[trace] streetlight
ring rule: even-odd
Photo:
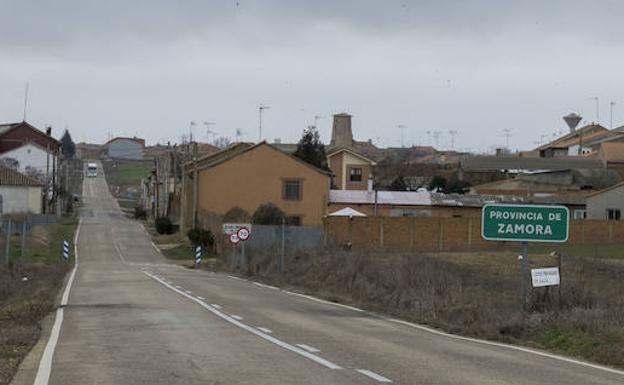
[[[258,108],[259,112],[259,142],[263,141],[262,140],[262,114],[264,110],[269,109],[270,109],[270,106],[266,106],[261,104]]]

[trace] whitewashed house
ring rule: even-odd
[[[41,214],[43,202],[43,184],[39,181],[5,166],[0,166],[0,215],[11,214],[26,213]]]

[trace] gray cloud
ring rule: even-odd
[[[267,135],[293,141],[315,114],[327,115],[347,109],[355,115],[356,135],[396,146],[399,140],[398,123],[409,125],[408,142],[427,143],[426,131],[442,130],[441,146],[448,142],[448,130],[458,130],[461,147],[482,148],[503,143],[501,128],[512,128],[517,147],[530,147],[540,137],[562,127],[560,116],[574,109],[594,121],[593,95],[602,97],[602,123],[608,123],[608,100],[621,98],[622,81],[618,76],[623,32],[618,19],[624,9],[624,3],[616,1],[371,1],[248,1],[112,1],[1,1],[0,9],[0,121],[20,118],[23,83],[31,82],[30,118],[40,124],[68,125],[80,139],[104,140],[107,133],[144,135],[150,140],[178,139],[190,120],[212,120],[222,135],[232,136],[235,128],[242,127],[254,140],[259,102],[272,105],[266,116]],[[325,138],[329,134],[328,118],[320,124]],[[615,118],[624,117],[616,107]]]

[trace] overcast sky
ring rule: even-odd
[[[614,126],[624,124],[624,52],[623,1],[493,1],[296,0],[233,1],[97,0],[52,1],[0,0],[0,121],[22,120],[24,84],[31,85],[27,120],[41,127],[50,123],[58,135],[67,126],[76,141],[104,142],[109,134],[145,137],[150,143],[176,141],[189,130],[189,121],[197,121],[194,136],[207,137],[203,121],[215,122],[213,129],[220,136],[234,137],[236,128],[242,128],[245,141],[258,139],[258,105],[271,106],[263,115],[264,138],[294,142],[318,114],[326,117],[317,124],[324,140],[329,140],[332,113],[352,113],[354,134],[357,140],[371,139],[382,146],[398,146],[401,142],[400,124],[405,125],[404,144],[435,144],[430,132],[439,131],[439,148],[450,148],[450,130],[456,131],[455,148],[483,150],[506,143],[502,129],[511,129],[511,148],[525,149],[567,127],[560,116],[575,111],[589,122],[597,120],[595,97],[600,97],[600,123],[610,126],[610,101],[616,101],[613,114]]]

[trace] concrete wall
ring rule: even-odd
[[[42,187],[20,186],[0,186],[0,195],[2,198],[2,210],[0,214],[25,213],[29,213],[40,214],[42,211]]]
[[[238,206],[245,210],[252,215],[259,205],[270,202],[275,204],[287,214],[301,216],[303,226],[320,226],[327,206],[329,183],[329,175],[321,173],[309,166],[267,145],[262,145],[212,167],[199,171],[198,182],[198,212],[205,212],[222,215],[232,208]],[[284,200],[282,194],[283,183],[284,179],[299,179],[302,183],[302,199],[298,201]],[[187,210],[192,206],[192,202],[188,202]]]
[[[324,221],[325,242],[330,245],[341,246],[351,242],[353,249],[359,250],[426,251],[454,251],[496,249],[511,245],[520,246],[519,242],[505,242],[487,241],[481,238],[481,218],[403,218],[373,217],[361,218],[327,217]],[[576,244],[613,243],[624,241],[624,221],[572,220],[570,224],[569,243]]]
[[[131,159],[138,160],[143,159],[143,146],[136,141],[129,139],[117,139],[108,143],[107,148],[107,153],[110,158],[117,159]]]
[[[621,211],[622,219],[624,219],[624,186],[620,186],[601,193],[587,197],[586,201],[587,219],[607,219],[607,209],[618,209]]]

